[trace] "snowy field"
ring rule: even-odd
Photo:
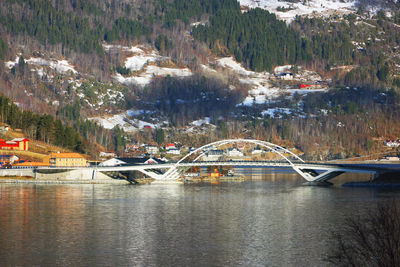
[[[164,77],[168,75],[172,77],[182,77],[191,76],[192,74],[191,70],[187,68],[161,67],[158,65],[161,63],[170,61],[170,58],[159,55],[158,51],[152,47],[141,45],[131,46],[133,47],[107,45],[103,44],[104,49],[111,52],[117,50],[128,52],[130,55],[124,60],[124,67],[130,70],[132,74],[124,76],[118,73],[112,77],[121,84],[127,85],[136,84],[134,85],[144,86],[151,83],[152,79],[158,76]]]
[[[267,10],[272,13],[275,13],[279,19],[284,20],[288,22],[292,21],[297,15],[301,16],[308,15],[330,15],[336,13],[348,13],[356,11],[356,0],[316,0],[300,1],[297,3],[293,3],[277,0],[239,0],[241,6],[245,6],[251,8],[256,8],[258,7]],[[280,7],[287,11],[276,11]]]
[[[126,112],[109,116],[104,116],[89,118],[89,120],[96,121],[100,125],[107,129],[112,129],[116,126],[120,127],[126,132],[134,132],[138,130],[142,129],[146,127],[149,127],[153,129],[161,127],[160,123],[155,124],[136,119],[131,118],[131,116],[140,114],[147,113],[147,111],[139,110],[128,110]],[[161,122],[164,124],[166,122]]]
[[[25,63],[28,63],[36,67],[41,66],[47,66],[54,70],[58,73],[64,74],[68,72],[77,73],[77,72],[73,66],[66,60],[61,60],[51,59],[47,60],[43,58],[37,57],[32,57],[28,59],[24,59]],[[10,69],[18,64],[19,59],[18,55],[15,60],[16,61],[11,61],[5,62],[5,66]],[[43,69],[39,68],[40,69],[36,69],[39,75],[43,77]]]
[[[250,87],[248,95],[243,102],[238,105],[251,106],[255,104],[267,104],[272,102],[276,98],[282,95],[287,95],[292,96],[296,93],[301,95],[305,95],[309,93],[323,92],[326,89],[304,89],[292,88],[286,89],[274,87],[271,84],[271,79],[273,75],[267,72],[255,72],[246,70],[240,63],[236,62],[233,57],[219,58],[215,61],[215,65],[230,71],[237,75],[239,82]],[[299,72],[298,76],[299,80],[316,81],[321,80],[321,78],[317,73],[305,70]],[[290,71],[292,65],[286,65],[284,66],[278,66],[274,68],[274,73],[277,74]],[[208,67],[203,67],[203,72],[210,72],[212,69]]]

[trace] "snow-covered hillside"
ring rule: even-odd
[[[292,98],[294,94],[302,95],[326,91],[327,87],[319,88],[305,88],[299,89],[298,83],[316,83],[322,79],[317,73],[299,67],[294,81],[289,82],[284,86],[279,86],[280,80],[276,80],[279,75],[291,71],[292,66],[290,65],[276,67],[273,73],[263,72],[255,72],[246,69],[232,57],[225,57],[212,59],[208,65],[201,65],[201,70],[205,76],[210,75],[232,75],[237,78],[238,82],[249,88],[248,94],[239,106],[267,105],[276,102],[275,100],[283,95],[287,98]],[[183,77],[192,75],[191,69],[185,68],[169,68],[157,66],[166,58],[161,56],[152,49],[147,48],[142,50],[140,45],[132,47],[114,47],[109,49],[118,49],[122,51],[124,50],[130,54],[124,59],[124,67],[131,69],[131,74],[126,76],[119,74],[114,74],[114,79],[123,84],[132,83],[144,85],[150,83],[152,79],[158,76],[164,76],[169,75],[177,77]],[[157,128],[168,123],[154,115],[152,111],[134,110],[130,110],[114,115],[98,116],[91,119],[96,121],[105,128],[111,129],[118,125],[127,132],[133,132],[145,128]],[[286,107],[276,107],[267,109],[260,113],[260,116],[280,117],[283,114],[300,114],[295,110],[284,109]],[[201,127],[210,124],[209,117],[192,122],[187,130],[191,131],[193,127]],[[140,119],[142,114],[147,114],[145,121]],[[235,89],[234,84],[228,85],[231,90]]]
[[[275,74],[280,74],[283,72],[290,72],[292,65],[279,66],[274,69],[274,75],[267,72],[257,72],[246,70],[241,64],[237,62],[231,57],[227,57],[225,58],[216,59],[215,64],[217,67],[221,67],[234,73],[239,78],[239,82],[249,87],[248,95],[240,105],[250,106],[254,104],[263,104],[270,103],[274,99],[282,95],[288,95],[289,97],[295,94],[305,94],[325,91],[326,89],[321,88],[317,89],[313,88],[307,89],[298,89],[298,84],[283,88],[274,86]],[[313,82],[320,81],[322,78],[317,73],[300,69],[295,78],[300,82],[308,81],[309,82]],[[203,67],[203,70],[208,71],[216,71],[212,69]]]
[[[296,3],[287,2],[282,0],[239,0],[240,4],[245,7],[252,8],[258,7],[267,10],[272,13],[276,14],[278,18],[289,22],[293,20],[297,15],[303,16],[304,15],[321,15],[328,16],[336,13],[342,14],[356,11],[356,0],[314,0],[300,1]]]
[[[149,112],[145,112],[148,116],[141,117],[136,111],[125,111],[117,107],[122,107],[125,100],[125,94],[130,90],[123,85],[135,84],[141,86],[147,85],[155,78],[169,75],[175,77],[185,77],[193,75],[192,70],[187,67],[177,67],[170,58],[160,55],[154,47],[147,45],[137,45],[131,46],[111,45],[103,44],[105,51],[109,53],[116,53],[121,55],[120,65],[131,71],[128,75],[122,75],[116,72],[112,76],[115,82],[99,82],[92,78],[89,73],[78,72],[79,66],[73,66],[67,58],[56,58],[41,56],[26,56],[25,60],[30,70],[40,76],[42,82],[54,84],[55,99],[50,100],[57,102],[61,100],[66,96],[71,97],[77,96],[81,99],[81,103],[90,108],[91,111],[108,114],[91,118],[107,128],[113,128],[118,125],[128,132],[136,131],[145,128],[156,128],[166,123]],[[323,79],[317,73],[303,69],[299,66],[293,82],[283,82],[278,76],[283,73],[291,72],[292,65],[276,67],[272,73],[266,72],[257,72],[246,69],[232,57],[214,57],[209,59],[209,63],[201,66],[200,70],[204,76],[217,77],[226,81],[231,80],[227,85],[232,91],[238,87],[243,88],[248,88],[248,94],[238,106],[266,105],[274,103],[276,99],[282,96],[289,98],[294,95],[302,95],[326,90],[326,88],[299,88],[298,83],[316,83]],[[10,69],[18,64],[20,56],[19,53],[14,60],[5,62],[5,66]],[[194,122],[192,126],[199,126],[210,122],[200,120]],[[264,112],[264,116],[274,114],[270,112]],[[33,94],[27,90],[26,94]],[[233,80],[227,77],[234,77]]]
[[[55,70],[58,73],[64,74],[68,72],[77,73],[76,69],[66,60],[64,59],[46,59],[39,57],[32,57],[28,59],[23,60],[27,63],[31,64],[33,70],[38,72],[39,76],[43,76],[43,68],[41,67],[48,67]],[[5,62],[5,66],[10,69],[16,65],[17,65],[19,60],[19,56],[17,56],[15,60],[11,61]]]
[[[133,118],[133,116],[143,114],[151,111],[135,110],[129,110],[122,113],[109,116],[101,116],[90,118],[90,120],[94,120],[107,129],[112,129],[116,126],[121,128],[127,132],[134,132],[141,129],[146,128],[151,128],[153,129],[158,128],[162,125],[168,124],[168,122],[163,122],[155,123],[147,122],[137,119]]]
[[[150,83],[154,77],[160,76],[164,77],[168,75],[174,77],[182,77],[191,76],[192,74],[191,70],[187,68],[180,68],[173,66],[170,58],[159,55],[158,51],[152,47],[140,45],[129,47],[107,45],[103,45],[106,51],[110,51],[118,49],[126,52],[130,55],[125,60],[124,67],[131,71],[131,75],[122,75],[118,73],[113,76],[114,79],[120,83],[126,85],[134,84],[144,86]]]
[[[134,84],[144,86],[150,83],[152,79],[158,76],[164,77],[168,75],[175,77],[186,77],[192,75],[192,71],[188,68],[166,67],[160,67],[170,62],[170,58],[161,56],[155,49],[149,46],[138,45],[130,47],[118,46],[104,45],[105,50],[109,51],[116,50],[127,53],[124,63],[124,67],[130,70],[132,74],[126,75],[122,75],[117,73],[113,76],[115,80],[124,85]],[[247,70],[232,57],[224,57],[211,61],[209,65],[202,65],[202,69],[205,74],[209,73],[212,74],[222,71],[229,71],[239,78],[239,82],[250,88],[249,94],[245,99],[242,104],[248,106],[255,104],[262,104],[267,103],[273,99],[282,95],[305,94],[313,92],[319,92],[322,90],[308,89],[300,90],[296,87],[288,88],[279,88],[275,87],[270,83],[274,75],[267,72],[256,72]],[[299,80],[311,80],[316,81],[322,79],[318,74],[304,71],[298,74]],[[283,66],[275,68],[275,73],[290,71],[291,66]]]

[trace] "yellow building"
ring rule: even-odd
[[[87,161],[83,156],[78,153],[52,153],[44,159],[45,164],[48,160],[49,165],[51,166],[64,167],[80,167],[85,166],[87,165]]]
[[[38,162],[22,162],[24,163],[19,163],[13,164],[13,166],[22,167],[40,167],[49,166],[49,164],[48,163]]]

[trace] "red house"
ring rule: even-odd
[[[174,143],[170,143],[166,145],[165,148],[167,150],[175,149],[176,147]]]
[[[28,146],[29,140],[26,138],[14,138],[13,140],[9,141],[5,141],[4,139],[0,139],[0,149],[13,150],[22,150],[26,151],[28,150]]]
[[[312,85],[304,84],[299,84],[299,88],[302,89],[309,87],[312,87]]]

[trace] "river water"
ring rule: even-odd
[[[252,182],[186,185],[176,184],[157,184],[137,186],[127,185],[68,185],[0,184],[0,266],[239,266],[327,266],[323,259],[332,247],[331,230],[339,230],[345,217],[364,212],[364,208],[395,195],[396,191],[366,188],[342,188],[339,181],[330,187],[316,187],[302,186],[303,180],[292,173],[257,176]]]

